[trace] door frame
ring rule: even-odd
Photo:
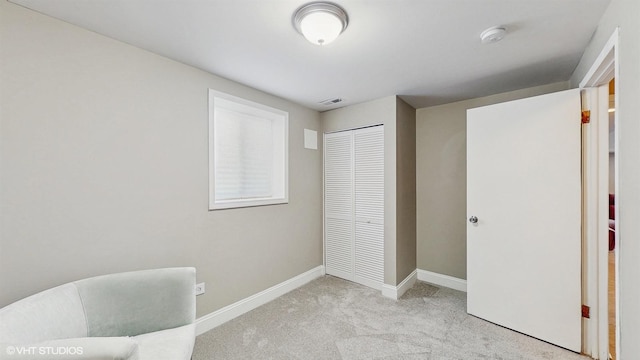
[[[604,92],[602,87],[615,77],[615,105],[619,105],[619,67],[618,60],[619,28],[616,28],[606,44],[579,85],[582,92],[583,108],[591,110],[591,123],[583,126],[583,284],[583,303],[591,308],[590,318],[583,320],[583,353],[597,359],[606,360],[609,354],[608,287],[608,227],[601,226],[608,223],[608,136],[608,92]],[[620,199],[619,186],[619,156],[618,125],[619,114],[616,108],[615,121],[616,125],[615,138],[615,160],[616,198]],[[616,323],[619,323],[619,287],[616,285]],[[620,328],[616,326],[616,354],[619,354],[620,344]],[[616,207],[616,229],[619,229],[619,215]],[[616,281],[618,281],[618,263],[616,250]],[[619,245],[619,231],[615,232],[615,242]]]

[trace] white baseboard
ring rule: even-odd
[[[415,270],[405,278],[398,286],[394,286],[385,284],[384,283],[381,290],[383,296],[396,300],[400,298],[404,293],[414,285],[417,279],[417,270]]]
[[[297,276],[244,299],[196,319],[196,335],[202,334],[245,313],[269,302],[307,283],[324,275],[325,273],[324,266],[321,265]]]
[[[418,280],[445,287],[465,292],[467,291],[467,281],[465,280],[450,276],[428,271],[419,269],[417,269],[417,276]]]

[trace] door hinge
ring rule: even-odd
[[[590,307],[586,305],[582,305],[581,312],[582,310],[582,317],[585,318],[590,318]]]
[[[586,124],[590,123],[590,111],[588,110],[583,110],[581,116],[581,120],[582,124]]]

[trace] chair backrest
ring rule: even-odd
[[[193,323],[195,319],[195,269],[190,267],[135,271],[94,277],[59,286],[28,297],[0,309],[0,343],[11,344],[24,344],[68,338],[81,337],[133,336],[145,333],[173,328]]]
[[[131,272],[100,276],[74,282],[80,295],[86,316],[88,336],[133,336],[150,332],[173,328],[193,323],[195,319],[195,268],[166,268]]]

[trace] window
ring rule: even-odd
[[[210,185],[209,206],[210,210],[287,203],[288,199],[288,113],[280,110],[209,89],[209,145]]]

